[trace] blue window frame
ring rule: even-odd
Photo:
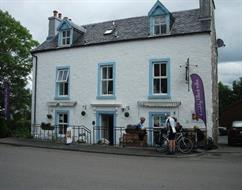
[[[109,62],[107,63],[102,63],[98,64],[98,72],[97,77],[98,75],[97,88],[97,99],[115,99],[115,63],[113,62]]]
[[[55,99],[69,99],[70,95],[70,68],[68,67],[58,67],[56,70],[56,92]]]
[[[151,61],[150,59],[149,72],[149,98],[152,99],[166,99],[170,98],[170,59],[152,59]]]

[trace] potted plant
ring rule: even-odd
[[[42,122],[41,125],[41,129],[44,130],[54,130],[54,126],[50,126],[52,125],[50,123],[46,123]]]

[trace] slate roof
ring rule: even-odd
[[[85,25],[81,26],[86,29],[86,33],[82,34],[73,42],[72,46],[63,48],[67,48],[93,45],[118,42],[132,40],[141,40],[164,37],[190,34],[206,32],[210,32],[210,21],[203,21],[199,20],[199,9],[195,9],[193,10],[181,11],[171,13],[174,20],[170,33],[158,36],[150,36],[149,31],[149,17],[147,16],[138,17],[116,20],[93,24]],[[57,47],[57,36],[50,41],[46,41],[33,50],[32,53],[37,52],[53,50],[62,48]],[[104,35],[104,32],[108,29],[112,28],[114,21],[116,26],[113,33],[109,35]]]

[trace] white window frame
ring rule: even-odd
[[[61,43],[63,46],[67,46],[71,44],[71,29],[67,29],[69,30],[64,30],[61,32],[62,38],[61,39]],[[67,43],[68,41],[69,38],[69,43]],[[69,31],[69,36],[68,34]],[[64,35],[65,33],[65,37]]]
[[[153,83],[152,89],[152,93],[155,95],[167,95],[168,93],[168,82],[167,63],[165,62],[160,61],[158,62],[154,62],[152,70],[153,70],[152,75],[152,85]],[[166,79],[167,86],[166,89],[167,87],[167,92],[166,93],[162,93],[161,88],[162,90],[162,82],[161,84],[162,79]],[[157,78],[160,82],[160,92],[156,93],[155,92],[154,86],[155,84],[155,78],[157,81]],[[159,65],[159,70],[160,76],[155,76],[155,65]],[[161,75],[162,70],[161,67],[162,69],[161,65],[165,65],[166,73],[166,75],[164,76]]]
[[[56,99],[61,98],[68,98],[70,94],[69,81],[69,77],[70,69],[68,68],[57,68],[56,81]],[[67,94],[65,94],[65,92],[67,89]],[[62,88],[62,93],[61,91]]]
[[[167,32],[167,26],[168,28],[166,21],[165,20],[166,18],[162,16],[155,16],[154,19],[154,35],[159,35],[168,33]],[[165,33],[160,32],[162,31],[162,26],[165,26],[166,28],[166,29]],[[156,33],[156,27],[159,27],[159,33]]]
[[[101,70],[101,74],[100,87],[101,96],[113,96],[114,94],[114,78],[113,73],[114,75],[113,70],[113,65],[102,65],[100,69]],[[107,83],[107,94],[104,94],[103,91],[103,82]],[[108,90],[109,88],[109,84],[110,80],[112,83],[112,93],[110,94]],[[105,68],[107,69],[106,78],[104,78],[103,73],[103,69]],[[111,68],[112,72],[112,78],[108,78],[109,76],[109,68]]]
[[[58,69],[57,73],[57,77],[56,82],[67,82],[69,77],[69,69]]]

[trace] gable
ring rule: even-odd
[[[149,17],[152,16],[166,15],[170,14],[170,13],[166,7],[159,1],[158,0],[149,12],[148,15]]]
[[[63,20],[59,25],[57,29],[57,31],[60,31],[72,29],[72,27],[70,23],[66,20]]]

